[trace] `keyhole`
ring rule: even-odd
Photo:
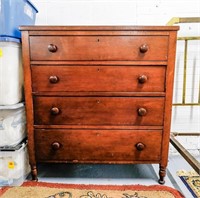
[[[99,40],[101,39],[97,39],[97,42],[101,41]]]

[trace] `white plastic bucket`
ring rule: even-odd
[[[0,42],[0,105],[11,105],[16,104],[22,101],[23,99],[23,71],[22,64],[21,47],[21,43],[13,42]]]
[[[27,176],[30,172],[29,160],[28,156],[27,147],[27,143],[25,142],[21,144],[20,144],[15,147],[12,148],[0,149],[0,186],[19,186],[23,183]]]
[[[14,146],[18,144],[27,136],[26,131],[26,123],[25,108],[23,103],[19,103],[15,105],[5,106],[0,106],[0,147],[10,146]]]

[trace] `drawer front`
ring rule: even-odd
[[[123,162],[144,161],[155,161],[160,160],[161,144],[162,135],[162,131],[156,130],[143,131],[143,130],[136,131],[132,130],[66,130],[41,130],[37,129],[39,130],[35,130],[35,141],[36,157],[37,161],[65,161],[78,162],[80,161],[85,162],[93,162],[91,161],[100,162],[115,162],[119,161]]]
[[[167,60],[168,42],[168,36],[30,36],[30,48],[31,60]]]
[[[34,116],[35,124],[38,125],[42,124],[49,125],[148,125],[157,125],[159,126],[163,124],[164,98],[160,97],[146,97],[144,98],[140,97],[34,97]]]
[[[96,91],[131,92],[164,92],[165,78],[165,66],[32,66],[32,81],[33,91],[37,92],[48,91]]]

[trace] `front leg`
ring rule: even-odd
[[[159,177],[160,177],[158,181],[160,185],[161,183],[163,185],[165,182],[164,178],[166,175],[166,167],[165,167],[161,165],[159,167]]]
[[[36,165],[31,165],[31,170],[32,180],[34,181],[38,181],[37,173],[37,169]]]

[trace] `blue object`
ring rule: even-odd
[[[0,35],[0,42],[15,42],[19,43],[22,41],[18,38],[10,37],[1,37]]]
[[[36,14],[38,11],[32,3],[28,0],[0,0],[0,37],[10,37],[21,38],[21,33],[19,30],[19,26],[24,25],[34,25],[35,23]]]

